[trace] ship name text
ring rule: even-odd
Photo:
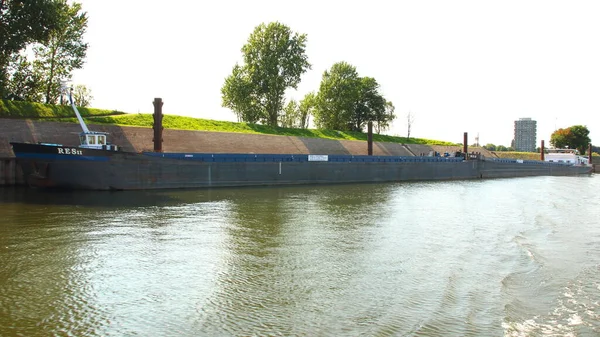
[[[58,154],[62,154],[77,155],[82,155],[82,151],[77,149],[78,148],[58,148]]]

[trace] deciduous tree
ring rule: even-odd
[[[359,77],[355,67],[345,62],[338,62],[332,66],[330,70],[323,73],[322,80],[317,94],[314,115],[315,124],[320,128],[339,130],[362,131],[368,122],[374,122],[379,130],[387,128],[390,122],[395,118],[393,104],[387,102],[379,91],[379,85],[375,79],[370,77]]]
[[[300,120],[299,127],[304,129],[308,128],[309,124],[309,118],[314,112],[316,105],[316,97],[314,93],[315,92],[311,92],[306,94],[304,98],[300,101],[299,110],[300,114],[299,116]]]
[[[256,117],[258,114],[258,120],[268,125],[277,126],[280,114],[284,106],[284,99],[285,91],[290,88],[296,89],[302,74],[311,67],[305,51],[306,45],[306,35],[292,32],[289,27],[278,22],[258,25],[250,36],[247,42],[242,48],[244,64],[235,66],[231,75],[226,79],[221,91],[223,106],[230,108],[245,121],[252,122],[247,116]]]
[[[586,126],[580,125],[575,125],[570,127],[570,129],[574,139],[571,145],[573,149],[574,148],[578,150],[580,154],[585,154],[591,141],[589,137],[590,132]]]
[[[93,99],[93,97],[90,89],[89,89],[84,85],[79,84],[74,86],[72,94],[75,105],[81,107],[89,107]]]
[[[225,82],[221,90],[222,96],[222,105],[232,110],[237,116],[238,122],[257,123],[261,118],[263,111],[253,85],[248,75],[240,65],[235,65],[230,76],[226,78]]]
[[[573,135],[571,132],[570,128],[565,128],[567,129],[560,128],[552,133],[551,135],[550,144],[556,148],[565,148],[569,147],[573,140]]]
[[[295,100],[290,100],[286,106],[284,107],[283,112],[281,116],[280,126],[287,128],[295,128],[299,127],[300,121],[300,111],[298,102]]]
[[[330,70],[326,70],[323,74],[318,93],[316,107],[314,114],[314,122],[318,128],[337,130],[348,130],[351,123],[352,116],[355,111],[355,104],[358,100],[359,96],[360,79],[355,67],[345,62],[338,62],[333,65]]]
[[[496,145],[492,144],[493,143],[489,143],[483,146],[483,147],[488,150],[491,151],[496,151]]]
[[[5,98],[14,100],[18,100],[34,102],[42,102],[43,92],[42,74],[32,64],[25,55],[19,54],[15,54],[11,56],[8,68],[8,72],[10,75],[5,87],[6,93]]]
[[[50,34],[58,25],[59,2],[54,0],[0,0],[0,97],[5,97],[6,90],[5,86],[8,79],[8,66],[11,56],[25,48],[27,44],[34,42],[45,42],[49,38]]]
[[[550,142],[554,147],[559,148],[567,148],[576,149],[582,154],[586,153],[587,147],[591,141],[589,137],[589,131],[587,127],[582,125],[575,125],[565,129],[559,129],[552,133]]]
[[[395,112],[395,108],[392,102],[386,101],[384,110],[382,114],[377,113],[375,117],[374,126],[376,134],[380,134],[383,131],[388,130],[390,126],[392,121],[396,118]]]
[[[45,103],[51,103],[56,104],[60,95],[61,81],[66,81],[70,80],[73,70],[81,68],[83,65],[87,50],[88,44],[82,39],[87,27],[87,13],[82,11],[81,4],[75,2],[71,5],[67,4],[66,0],[59,1],[60,6],[60,10],[57,15],[58,19],[57,27],[51,31],[48,41],[42,44],[38,44],[34,49],[36,57],[36,66],[40,68],[43,74]]]

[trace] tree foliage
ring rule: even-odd
[[[33,63],[29,61],[25,55],[20,54],[16,54],[11,56],[8,68],[8,72],[10,75],[10,80],[6,82],[5,90],[6,90],[5,98],[9,99],[36,102],[41,102],[42,100],[43,85],[42,80],[43,76],[39,71],[34,68]]]
[[[309,126],[309,120],[310,116],[314,113],[314,110],[316,106],[316,97],[314,92],[309,92],[311,93],[306,94],[304,98],[300,101],[299,110],[299,127],[306,130]]]
[[[285,103],[284,95],[286,90],[290,88],[296,89],[302,74],[312,66],[308,62],[305,50],[306,46],[306,35],[292,32],[290,28],[278,22],[274,22],[267,25],[263,24],[257,26],[242,49],[244,65],[235,65],[231,75],[227,77],[221,90],[222,94],[222,105],[233,110],[241,121],[252,123],[259,121],[268,125],[277,126]]]
[[[59,19],[59,3],[54,0],[0,0],[0,97],[5,97],[5,88],[8,78],[8,64],[12,56],[24,48],[30,43],[37,42],[43,43],[47,41],[52,31],[57,28]]]
[[[81,5],[77,3],[69,5],[66,0],[53,0],[55,10],[53,28],[49,30],[44,41],[32,43],[30,45],[34,57],[26,57],[31,54],[23,51],[11,54],[5,68],[4,92],[3,97],[13,99],[50,103],[54,104],[59,103],[61,81],[69,81],[73,70],[82,68],[88,45],[82,40],[87,27],[87,14],[81,10]]]
[[[294,100],[290,100],[286,106],[285,106],[281,115],[281,120],[279,124],[281,127],[290,128],[295,128],[299,127],[299,121],[300,111],[298,102]]]
[[[84,42],[83,37],[87,27],[87,13],[81,11],[81,4],[75,3],[68,5],[65,0],[59,1],[61,9],[58,14],[58,28],[51,31],[49,39],[47,43],[37,45],[34,49],[36,57],[36,66],[41,69],[40,71],[43,75],[45,103],[51,103],[56,104],[60,95],[61,81],[69,81],[73,70],[81,68],[85,58],[88,44]]]
[[[513,151],[515,150],[511,147],[507,147],[503,145],[497,145],[490,143],[487,144],[482,147],[490,151],[504,152],[509,151]],[[476,143],[471,146],[476,147]]]
[[[345,62],[338,62],[333,65],[330,70],[324,72],[322,78],[316,100],[316,108],[314,114],[314,122],[318,128],[337,130],[348,130],[351,118],[355,108],[354,104],[358,99],[358,95],[359,77],[356,68]]]
[[[314,93],[308,93],[302,101],[298,102],[294,100],[290,100],[285,107],[281,116],[280,124],[282,127],[293,128],[307,129],[309,122],[309,118],[314,108]]]
[[[389,123],[395,118],[393,104],[386,101],[379,91],[379,85],[375,79],[370,77],[359,77],[355,67],[345,62],[338,62],[332,66],[330,70],[324,72],[316,98],[314,117],[315,124],[320,128],[348,131],[362,131],[368,122],[374,122],[379,130],[389,127]]]
[[[555,148],[567,148],[576,149],[582,154],[586,153],[587,148],[591,141],[589,137],[589,129],[585,126],[579,125],[575,125],[568,128],[562,129],[564,128],[559,129],[552,133],[551,137],[550,142]]]
[[[550,142],[553,147],[558,148],[565,148],[569,147],[573,140],[573,135],[571,132],[570,128],[565,128],[567,129],[560,128],[552,133]]]
[[[93,98],[91,91],[91,90],[84,85],[79,84],[74,86],[72,93],[72,95],[75,105],[81,107],[86,107],[90,106],[91,102],[92,102]]]
[[[490,151],[496,151],[497,148],[495,144],[489,143],[485,145],[482,147]]]
[[[225,79],[225,82],[221,90],[223,99],[223,106],[231,109],[236,115],[239,122],[256,123],[260,120],[262,111],[255,93],[250,79],[244,69],[237,64],[233,69],[233,70],[231,75]]]
[[[395,111],[395,107],[392,102],[386,100],[384,111],[383,109],[382,113],[378,112],[376,113],[374,123],[373,122],[374,129],[377,134],[380,134],[381,132],[389,129],[392,121],[396,118]]]

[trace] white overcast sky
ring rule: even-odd
[[[190,0],[79,0],[90,18],[85,38],[90,45],[85,66],[74,74],[73,83],[86,85],[93,91],[93,107],[151,114],[153,98],[163,98],[165,114],[234,121],[234,114],[221,106],[220,88],[236,62],[241,62],[241,48],[257,25],[274,21],[288,25],[293,31],[307,34],[307,54],[313,69],[305,73],[297,91],[290,92],[288,98],[301,99],[307,92],[317,91],[323,72],[339,61],[345,61],[356,67],[360,76],[374,77],[381,86],[382,94],[395,105],[398,118],[389,134],[406,136],[406,114],[410,111],[415,117],[411,134],[416,137],[462,142],[464,132],[469,132],[469,144],[479,133],[479,142],[510,145],[515,120],[521,117],[531,117],[538,122],[538,145],[543,138],[548,143],[552,132],[557,128],[580,124],[589,126],[591,139],[597,145],[600,140],[600,1],[534,1],[522,0],[485,1],[421,0],[417,1],[251,0],[194,1]]]

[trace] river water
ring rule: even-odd
[[[580,177],[541,177],[472,181],[434,182],[140,192],[48,192],[26,189],[0,188],[0,336],[600,336],[600,175]]]

